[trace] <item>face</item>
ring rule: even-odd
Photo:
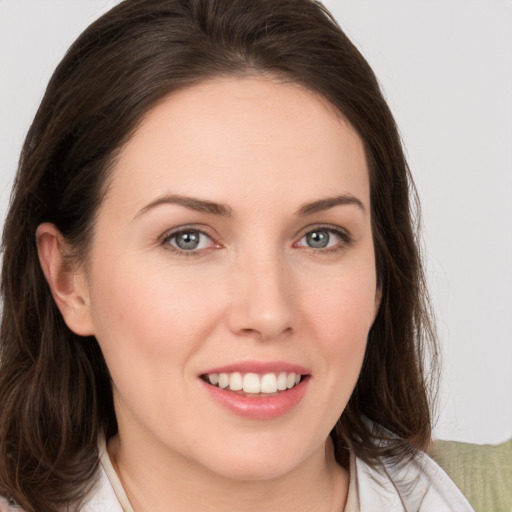
[[[89,309],[90,331],[97,338],[112,376],[120,439],[224,476],[259,479],[285,474],[323,451],[326,438],[345,407],[360,373],[368,333],[378,308],[374,254],[370,220],[369,177],[362,144],[354,130],[322,100],[298,86],[260,78],[215,79],[171,95],[150,112],[120,154],[106,198],[99,210],[86,270],[86,303]]]

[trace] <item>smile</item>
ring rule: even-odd
[[[233,373],[213,373],[202,375],[201,378],[206,382],[221,389],[227,389],[231,391],[238,392],[248,395],[261,395],[273,394],[293,388],[300,383],[303,376],[298,373],[285,371],[277,373],[264,373],[266,374],[231,372]]]
[[[246,362],[233,364],[221,367],[213,368],[199,375],[199,381],[209,397],[223,409],[238,416],[253,420],[271,420],[290,414],[302,401],[306,393],[312,377],[310,370],[302,366],[280,362]]]

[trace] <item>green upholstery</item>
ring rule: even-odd
[[[442,467],[466,497],[476,512],[512,512],[512,439],[499,445],[479,445],[450,441],[435,441],[429,454]]]

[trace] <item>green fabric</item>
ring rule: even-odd
[[[435,441],[430,455],[441,466],[463,493],[476,512],[512,512],[512,438],[509,441],[498,445],[479,445],[450,441]]]

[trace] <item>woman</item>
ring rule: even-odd
[[[409,201],[412,184],[394,123],[370,67],[321,5],[307,0],[274,1],[222,0],[126,0],[90,26],[74,44],[54,74],[26,140],[4,233],[2,351],[0,384],[0,492],[25,510],[269,510],[472,510],[447,475],[422,453],[430,441],[429,384],[423,358],[436,355]]]

